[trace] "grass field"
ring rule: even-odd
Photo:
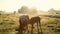
[[[2,14],[4,15],[0,15],[0,34],[15,34],[16,33],[15,29],[19,27],[19,16],[23,15],[21,14]],[[60,30],[60,19],[59,18],[55,18],[47,17],[45,16],[54,16],[52,17],[56,16],[60,17],[59,15],[44,15],[39,17],[41,17],[41,22],[43,33],[44,34],[60,34],[58,30]],[[35,23],[34,28],[34,34],[37,34],[37,25]],[[29,15],[30,18],[34,16],[35,15]],[[31,25],[29,25],[29,30],[31,30]]]

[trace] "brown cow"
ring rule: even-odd
[[[22,33],[23,30],[27,31],[28,27],[29,20],[29,16],[27,15],[22,15],[21,17],[20,15],[19,22],[20,23],[19,30],[19,34],[23,34]]]
[[[31,34],[33,34],[33,26],[36,22],[37,23],[38,33],[38,34],[42,34],[42,30],[40,20],[42,19],[38,16],[34,17],[33,16],[30,20],[30,23],[32,26]],[[39,32],[39,30],[38,26],[40,26],[41,32]]]

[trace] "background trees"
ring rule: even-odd
[[[29,9],[28,8],[27,6],[22,6],[21,9],[18,9],[18,13],[22,13],[23,14],[27,13]]]
[[[30,8],[30,9],[26,6],[22,6],[19,10],[18,8],[18,13],[27,14],[36,14],[37,12],[37,11],[35,7]]]

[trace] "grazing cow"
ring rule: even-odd
[[[25,31],[27,31],[28,27],[29,20],[29,16],[27,15],[22,15],[21,17],[20,15],[19,22],[20,26],[19,27],[19,34],[22,34],[23,29]]]
[[[38,33],[38,34],[42,34],[42,30],[40,20],[42,19],[38,16],[34,17],[33,16],[30,20],[30,23],[32,26],[31,34],[33,34],[33,26],[36,22],[37,23]],[[41,32],[39,32],[39,31],[39,26],[41,30]]]

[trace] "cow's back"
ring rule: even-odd
[[[38,16],[34,17],[33,16],[30,20],[30,23],[33,24],[36,22],[40,21],[41,18]]]

